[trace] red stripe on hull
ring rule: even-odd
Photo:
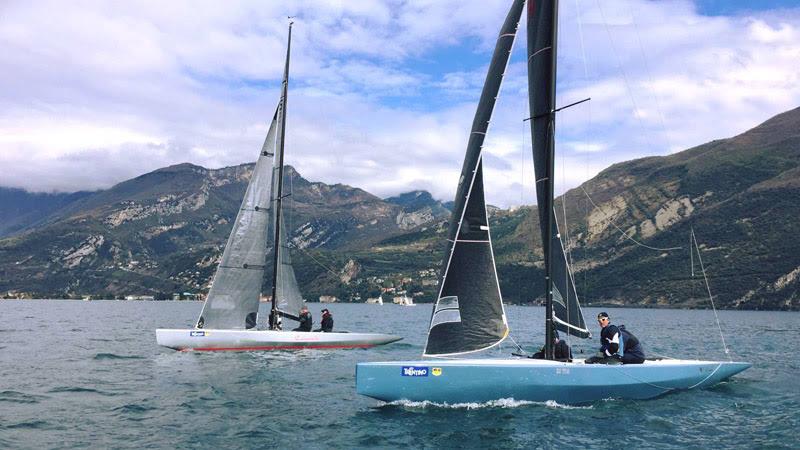
[[[313,349],[339,349],[362,348],[367,348],[372,347],[376,344],[355,344],[351,345],[317,345],[295,346],[263,346],[241,347],[232,347],[228,348],[224,347],[214,348],[215,347],[199,348],[186,348],[178,350],[183,352],[192,351],[247,351],[270,350],[290,350]]]

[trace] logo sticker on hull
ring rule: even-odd
[[[427,377],[429,372],[429,367],[407,366],[402,366],[402,376],[421,377]]]
[[[206,336],[206,332],[204,331],[191,331],[190,334],[191,337],[202,337]]]
[[[435,368],[432,368],[431,372],[433,376],[439,376],[442,374],[442,370],[443,369],[434,367]]]

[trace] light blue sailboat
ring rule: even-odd
[[[495,347],[507,337],[509,331],[498,283],[485,205],[482,172],[482,146],[514,41],[525,0],[515,0],[501,30],[474,119],[454,205],[439,294],[433,311],[423,357],[442,358],[407,361],[358,363],[356,370],[356,390],[360,394],[385,401],[429,401],[448,404],[490,401],[509,398],[528,401],[554,401],[567,404],[585,403],[608,398],[648,399],[674,391],[709,387],[750,367],[750,363],[670,359],[648,360],[641,364],[619,365],[587,364],[582,360],[555,361],[552,342],[555,329],[583,339],[591,336],[583,317],[553,211],[553,176],[555,113],[560,109],[555,106],[557,0],[541,0],[528,3],[528,65],[532,139],[539,211],[546,273],[545,359],[518,357],[503,359],[450,359],[458,356]]]

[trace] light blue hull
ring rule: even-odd
[[[356,370],[356,385],[357,393],[384,401],[409,400],[452,404],[479,402],[509,398],[528,401],[555,401],[562,404],[577,404],[612,398],[627,399],[649,399],[672,391],[709,387],[750,367],[750,363],[683,360],[648,361],[639,365],[587,365],[580,361],[569,363],[520,358],[509,359],[434,360],[358,363]]]

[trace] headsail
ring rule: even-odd
[[[583,317],[569,266],[559,233],[553,207],[553,195],[555,113],[557,6],[557,0],[541,0],[528,2],[528,73],[532,139],[538,209],[546,269],[552,281],[552,319],[557,329],[575,336],[585,338],[591,336]]]
[[[502,27],[487,75],[474,119],[455,199],[445,255],[440,290],[432,315],[428,337],[424,352],[425,356],[441,356],[466,353],[486,349],[503,341],[509,330],[502,302],[492,249],[485,204],[482,171],[482,147],[492,113],[513,45],[519,21],[525,0],[515,0]]]
[[[267,238],[272,180],[272,168],[277,126],[277,110],[260,154],[252,173],[251,178],[218,267],[210,290],[197,323],[197,328],[223,329],[247,329],[255,327],[265,267],[267,248]]]
[[[278,252],[277,262],[276,287],[276,307],[278,311],[294,316],[296,316],[303,305],[303,299],[297,283],[295,274],[292,263],[287,237],[287,232],[283,218],[281,216],[281,225],[279,228],[279,245],[275,247]],[[275,166],[273,179],[275,184],[278,182],[278,168]],[[276,214],[273,213],[273,224],[276,219]],[[274,186],[273,192],[278,192]]]

